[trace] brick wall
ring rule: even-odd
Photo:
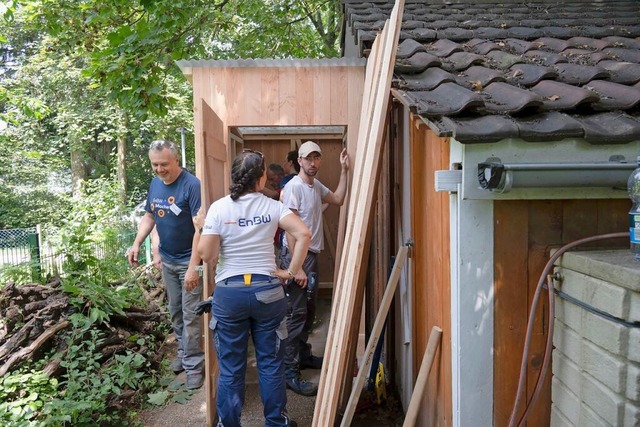
[[[551,426],[556,427],[589,426],[640,427],[640,329],[621,324],[604,318],[556,295],[553,362]],[[557,289],[597,309],[628,322],[640,322],[640,262],[634,260],[628,250],[604,250],[566,253],[559,259],[556,271],[562,278],[554,283]]]

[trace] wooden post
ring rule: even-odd
[[[431,331],[427,346],[416,382],[414,389],[403,425],[403,427],[411,427],[415,426],[416,421],[420,404],[429,373],[431,369],[435,355],[441,339],[442,329],[436,326],[434,326]]]

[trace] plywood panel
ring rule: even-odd
[[[425,351],[431,328],[435,326],[442,328],[444,332],[441,346],[434,362],[422,400],[417,425],[426,426],[445,426],[451,424],[451,378],[450,269],[449,199],[447,193],[436,193],[434,187],[434,170],[448,169],[449,157],[449,139],[439,138],[415,117],[411,127],[412,138],[411,154],[412,192],[412,229],[414,233],[414,245],[411,255],[414,267],[413,310],[414,360],[416,364],[413,371],[417,373]]]

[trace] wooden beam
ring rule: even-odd
[[[421,366],[407,412],[403,425],[403,427],[411,427],[415,426],[417,417],[424,390],[426,386],[428,375],[431,369],[435,356],[438,347],[441,339],[442,329],[434,325],[431,332]]]

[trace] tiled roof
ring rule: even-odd
[[[590,2],[584,1],[525,2],[497,3],[480,0],[447,4],[441,1],[406,0],[392,86],[394,95],[425,120],[441,136],[453,136],[462,143],[493,142],[505,138],[520,138],[530,141],[552,141],[567,138],[582,138],[594,144],[640,142],[640,2],[636,0]],[[345,17],[362,54],[366,56],[376,35],[382,28],[393,6],[393,1],[366,1],[345,0]]]

